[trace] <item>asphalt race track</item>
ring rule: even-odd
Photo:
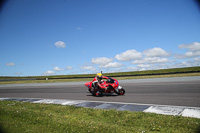
[[[200,75],[195,77],[160,78],[150,79],[124,80],[119,81],[120,85],[126,90],[125,96],[118,96],[114,94],[110,95],[105,95],[102,97],[95,97],[88,93],[87,94],[87,89],[84,85],[85,82],[61,83],[52,83],[32,84],[28,84],[0,85],[0,98],[33,98],[56,99],[62,99],[79,100],[100,101],[115,102],[132,103],[149,104],[168,105],[181,106],[196,107],[200,107]]]

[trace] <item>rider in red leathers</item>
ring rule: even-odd
[[[97,73],[97,76],[93,79],[92,83],[95,88],[95,83],[97,83],[97,86],[101,89],[105,91],[107,90],[107,87],[101,84],[103,83],[101,82],[105,82],[101,79],[104,78],[101,73]]]
[[[88,82],[87,82],[84,84],[87,88],[88,86],[88,92],[89,92],[94,96],[102,96],[104,94],[112,94],[113,92],[117,94],[118,95],[124,95],[125,93],[125,89],[124,91],[123,87],[119,86],[119,82],[115,78],[105,77],[107,76],[102,76],[102,74],[101,73],[97,73],[97,76],[92,80],[94,81]]]

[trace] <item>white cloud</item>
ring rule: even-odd
[[[121,61],[128,61],[142,58],[142,53],[135,50],[135,49],[132,49],[128,50],[120,54],[118,54],[114,57],[118,60]]]
[[[151,64],[160,63],[166,63],[170,62],[170,60],[166,58],[154,57],[144,57],[144,58],[140,60],[136,60],[133,62],[131,63],[134,64],[140,64],[147,63]]]
[[[53,71],[47,71],[42,74],[44,76],[52,75],[56,73]]]
[[[180,62],[176,64],[175,64],[177,68],[184,67],[191,67],[199,65],[199,62],[195,62],[194,60],[186,60],[181,62]]]
[[[112,62],[113,59],[105,57],[100,57],[98,58],[92,58],[91,62],[94,64],[100,64],[98,65],[103,66],[111,62]]]
[[[194,51],[196,52],[189,51],[191,52],[186,52],[185,55],[185,57],[189,58],[194,57],[200,56],[200,51]]]
[[[127,69],[133,71],[137,71],[139,69],[136,67],[127,67]]]
[[[82,69],[89,70],[97,70],[92,66],[81,66],[80,68]]]
[[[54,70],[57,71],[63,71],[65,70],[58,67],[54,67]]]
[[[65,68],[69,70],[74,69],[72,67],[68,66]]]
[[[194,61],[200,61],[200,58],[194,58]]]
[[[184,48],[188,50],[186,53],[182,54],[176,54],[174,58],[179,59],[193,58],[194,57],[200,56],[200,43],[198,42],[193,42],[195,43],[187,44],[179,45],[179,48]]]
[[[69,66],[66,66],[66,69],[62,69],[58,67],[54,67],[54,70],[57,71],[58,71],[71,70],[73,68]]]
[[[170,60],[166,58],[153,57],[157,59],[153,60],[151,60],[153,61],[149,63],[166,63],[170,62]]]
[[[170,55],[170,54],[161,48],[155,47],[156,48],[149,49],[144,51],[143,54],[150,57],[165,57]]]
[[[15,63],[11,62],[12,63],[6,63],[6,66],[15,66]]]
[[[188,58],[184,55],[186,54],[175,54],[174,57],[174,59],[181,59]]]
[[[200,43],[198,42],[193,42],[195,43],[187,44],[179,45],[179,48],[185,48],[189,50],[190,51],[194,51],[192,52],[199,51],[200,51]]]
[[[182,65],[193,66],[199,66],[200,64],[200,58],[194,58],[192,59],[183,61],[182,64]]]
[[[55,44],[56,47],[59,48],[65,48],[66,46],[66,44],[62,41],[57,41]]]
[[[142,68],[146,68],[151,66],[147,64],[146,64],[139,64],[138,67]]]
[[[123,64],[116,62],[111,62],[103,66],[101,66],[99,67],[106,68],[115,68],[123,66]]]
[[[139,60],[136,60],[131,63],[133,64],[141,64],[145,63],[145,60],[143,59]]]
[[[111,69],[107,69],[107,71],[103,71],[103,73],[111,73],[122,72],[124,70],[120,68],[113,68]]]
[[[170,58],[171,54],[165,51],[164,49],[157,47],[145,50],[142,52],[138,52],[137,50],[133,49],[126,50],[125,52],[118,54],[116,54],[115,58],[110,58],[104,57],[92,58],[91,62],[93,65],[85,65],[79,68],[86,70],[97,71],[101,71],[102,69],[107,72],[110,71],[116,71],[114,70],[122,71],[133,70],[131,71],[150,70],[161,69],[178,67],[191,66],[198,66],[200,63],[200,58],[196,56],[200,56],[200,52],[199,47],[200,43],[191,43],[193,44],[181,45],[180,44],[179,48],[185,48],[189,51],[183,54],[175,55],[176,59],[178,57],[184,57],[185,59],[185,60],[178,60],[172,59]],[[190,58],[192,57],[196,57],[198,58],[193,58],[193,60],[186,60],[187,59],[186,58]],[[98,69],[93,66],[94,64],[99,64]],[[124,62],[124,64],[118,61],[126,61],[129,63]],[[119,60],[115,62],[114,61],[115,59]],[[131,62],[132,66],[130,66],[130,60]]]

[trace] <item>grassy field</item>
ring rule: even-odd
[[[123,75],[132,75],[136,76],[139,75],[143,74],[141,75],[150,74],[159,74],[172,73],[176,73],[180,72],[184,73],[193,72],[200,72],[200,66],[195,66],[197,67],[190,67],[180,68],[164,69],[155,70],[139,71],[124,72],[110,73],[102,73],[106,76],[111,76],[111,77]],[[27,78],[25,79],[30,78],[30,79],[32,78],[41,79],[50,78],[48,79],[55,78],[68,78],[85,77],[93,77],[97,74],[81,74],[77,75],[60,75],[44,76],[36,76],[20,77],[16,77],[12,76],[12,77],[7,76],[9,77],[4,76],[3,78],[1,75],[0,79],[20,79]]]
[[[179,133],[198,133],[200,130],[200,119],[177,116],[160,115],[151,113],[122,111],[93,109],[77,107],[73,106],[67,106],[47,104],[36,104],[27,102],[7,101],[0,101],[0,132],[13,133],[27,133],[25,132],[34,133],[68,133],[102,133],[102,132],[106,133],[110,132],[115,133],[135,133],[156,132]]]
[[[87,81],[91,81],[94,79],[92,78],[82,78],[78,79],[58,79],[42,80],[30,80],[14,81],[0,81],[0,84],[20,84],[35,83],[47,83],[62,82],[74,82]],[[140,76],[135,76],[119,77],[113,77],[116,78],[118,80],[136,79],[140,79],[153,78],[161,78],[176,77],[180,77],[195,76],[200,76],[200,73],[188,73],[184,74],[184,73],[182,74],[172,74],[160,75],[156,75]]]
[[[140,71],[130,72],[112,73],[106,73],[102,75],[107,76],[113,77],[119,80],[132,79],[152,78],[178,77],[193,76],[200,76],[200,67],[186,67],[188,68],[183,68],[165,69],[158,70]],[[41,79],[39,80],[31,80],[13,81],[0,81],[0,85],[1,84],[13,84],[32,83],[42,83],[61,82],[71,82],[88,81],[92,80],[95,75],[96,74],[84,74],[80,75],[59,75],[49,76],[45,76],[19,77],[0,77],[0,80],[3,79]],[[87,78],[82,78],[84,77],[89,77]],[[47,78],[50,80],[45,80]],[[68,79],[68,78],[72,78],[73,79]],[[124,75],[126,76],[123,76]]]

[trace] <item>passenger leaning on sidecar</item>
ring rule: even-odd
[[[93,87],[97,87],[98,86],[99,88],[105,91],[107,90],[107,87],[103,86],[102,83],[103,82],[104,82],[102,79],[103,77],[101,73],[97,73],[96,77],[93,79],[92,84]],[[95,84],[97,83],[97,86]]]

